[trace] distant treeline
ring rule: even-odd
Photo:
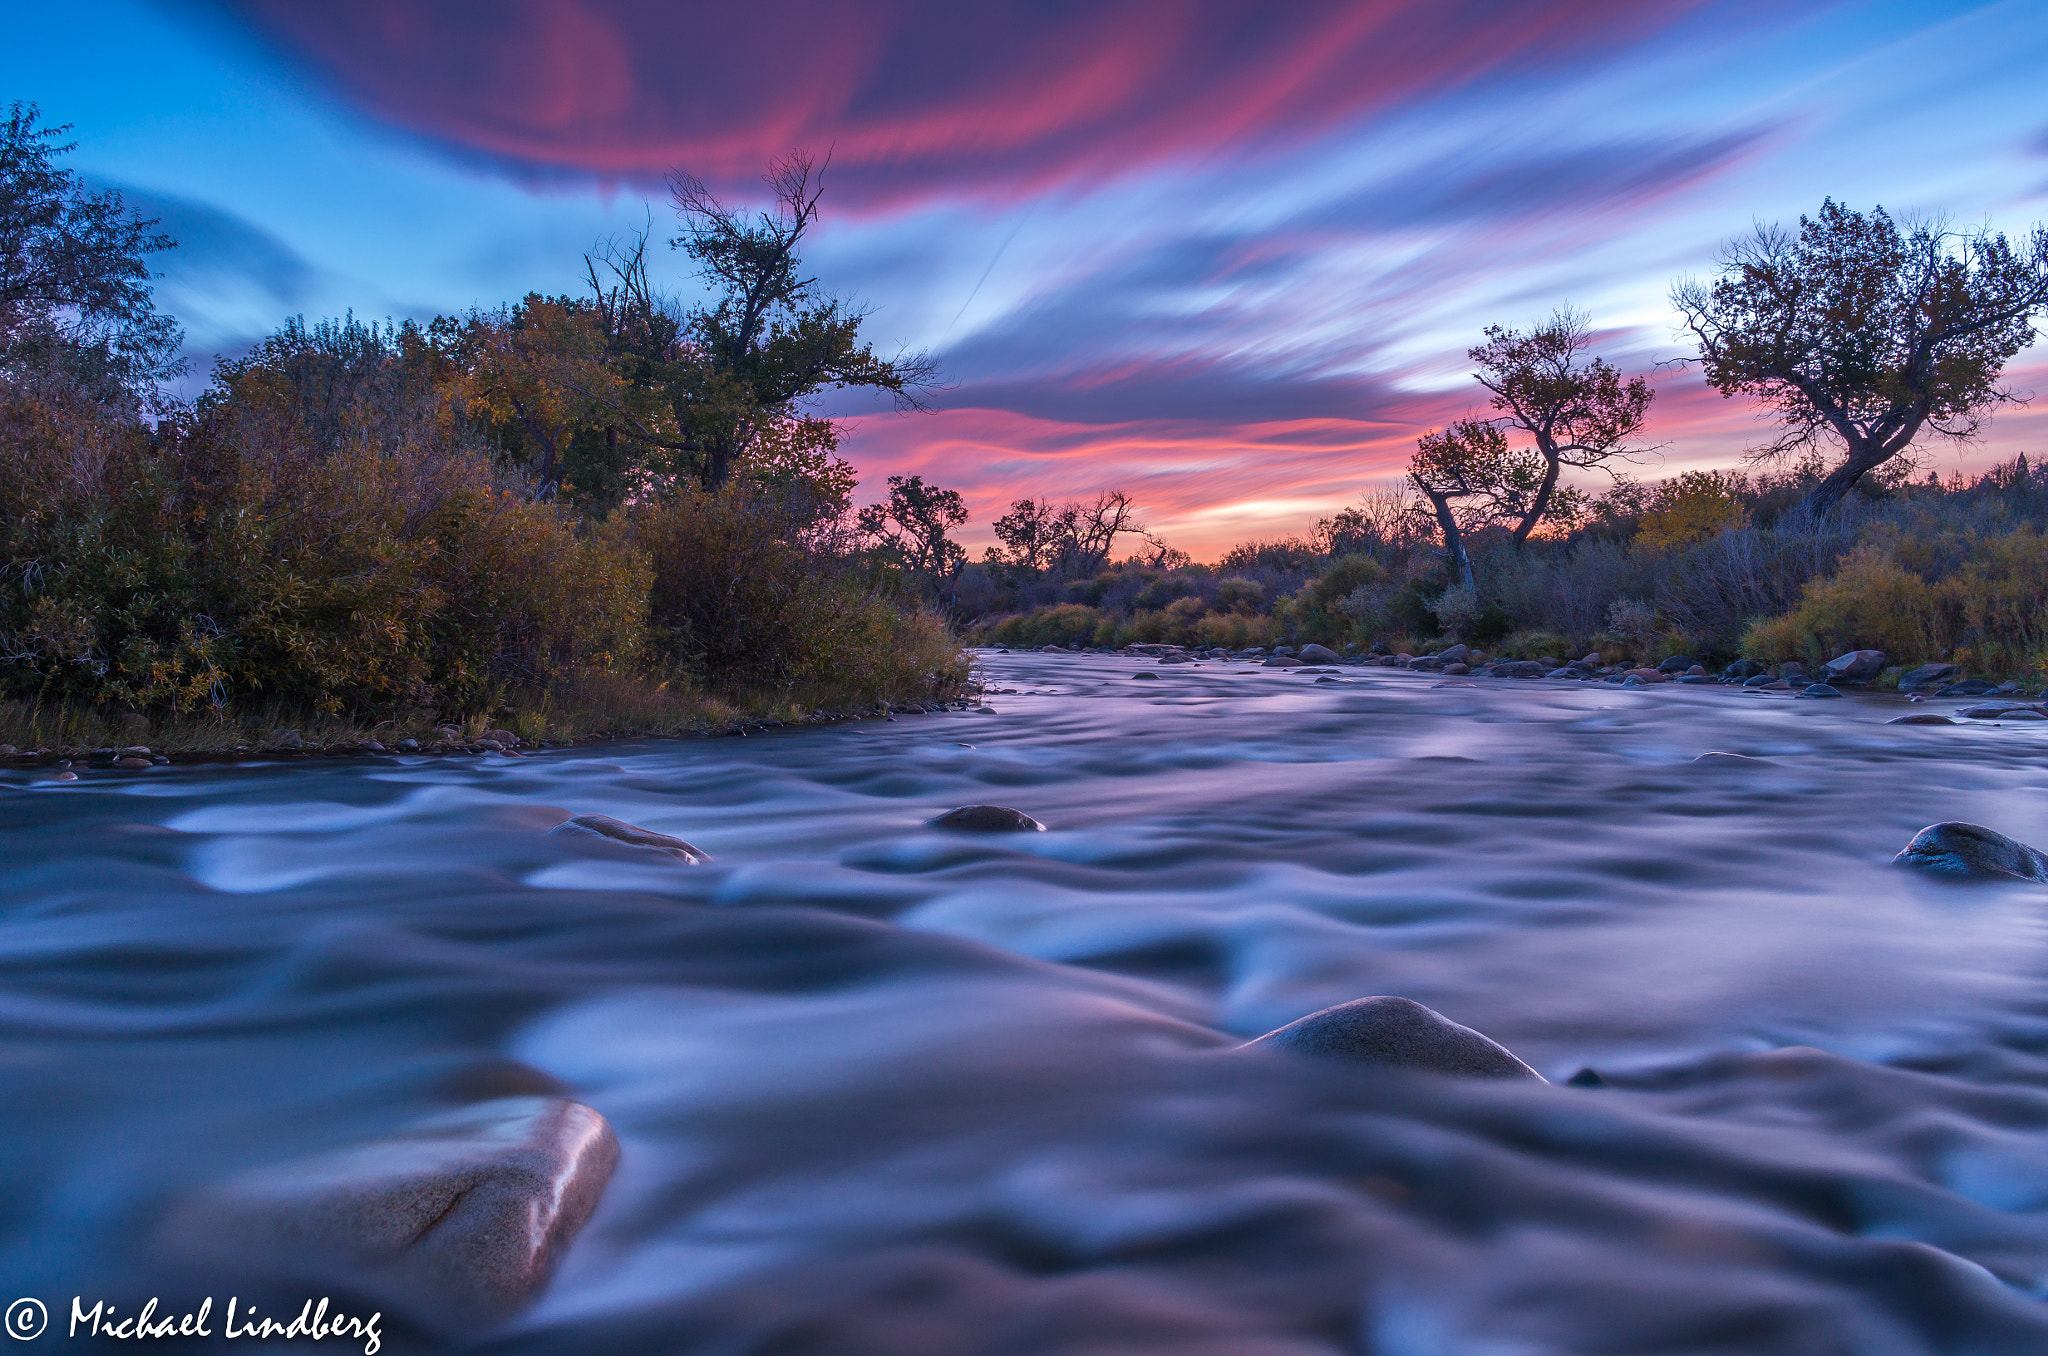
[[[1830,201],[1793,231],[1767,226],[1730,248],[1715,279],[1676,286],[1672,300],[1698,347],[1692,362],[1713,390],[1754,400],[1778,428],[1745,473],[1696,472],[1646,484],[1625,473],[1651,453],[1653,388],[1593,355],[1590,321],[1566,309],[1528,332],[1492,327],[1469,353],[1486,408],[1420,438],[1403,485],[1374,493],[1301,539],[1243,544],[1215,567],[1190,565],[1161,546],[1114,569],[1086,570],[1022,559],[1008,540],[952,591],[988,638],[1011,643],[1114,645],[1135,641],[1236,646],[1280,640],[1422,649],[1450,639],[1480,642],[1516,658],[1580,653],[1596,645],[1652,661],[1670,655],[1821,660],[1849,648],[1880,648],[1901,662],[1943,661],[2038,683],[2048,676],[2048,488],[2022,457],[1975,479],[1917,477],[1929,441],[1970,439],[2013,394],[2000,384],[2006,362],[2030,344],[2048,299],[2048,232],[2038,227],[2016,245],[1997,232],[1900,227],[1881,209],[1859,214]]]

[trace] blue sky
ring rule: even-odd
[[[1399,470],[1417,435],[1474,403],[1463,354],[1486,324],[1530,325],[1564,303],[1591,312],[1608,357],[1632,370],[1684,356],[1666,294],[1754,221],[1791,221],[1826,197],[2020,230],[2048,214],[2048,7],[2035,2],[1770,4],[1693,0],[1309,0],[1283,8],[1213,0],[996,3],[969,12],[923,0],[765,0],[742,15],[655,0],[363,0],[344,8],[243,0],[230,4],[80,3],[63,10],[10,3],[4,92],[76,127],[76,168],[129,194],[182,240],[160,287],[200,360],[247,345],[289,315],[423,316],[580,287],[582,254],[605,235],[670,221],[658,176],[680,165],[745,198],[764,159],[795,145],[833,153],[827,220],[810,259],[827,284],[872,306],[876,341],[936,350],[952,382],[936,415],[907,417],[826,402],[825,412],[855,416],[847,450],[869,481],[909,469],[965,491],[984,525],[1015,495],[1129,489],[1164,536],[1202,556],[1245,537],[1292,532]],[[1666,448],[1641,474],[1733,463],[1762,430],[1683,368],[1663,367],[1652,431]],[[1932,466],[1975,465],[2047,442],[2038,407],[2001,416],[1984,444],[1930,449]],[[2041,346],[2015,364],[2015,385],[2048,394]],[[677,260],[662,259],[673,291],[691,291]]]

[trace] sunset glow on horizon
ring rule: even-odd
[[[1526,328],[1567,304],[1590,314],[1609,360],[1658,384],[1640,478],[1733,464],[1764,434],[1751,406],[1714,395],[1690,368],[1667,293],[1755,222],[1792,222],[1827,198],[2017,231],[2048,215],[2048,11],[2027,2],[1768,5],[1742,0],[1192,2],[763,4],[737,8],[631,0],[370,0],[350,6],[112,0],[93,4],[92,45],[60,40],[76,15],[26,14],[7,93],[74,127],[79,170],[124,192],[182,242],[166,263],[161,302],[186,324],[196,368],[244,348],[291,314],[419,317],[581,289],[582,253],[643,223],[670,234],[661,174],[681,167],[744,201],[767,159],[797,147],[830,156],[825,221],[806,262],[828,288],[873,308],[866,331],[880,350],[930,349],[949,381],[932,415],[905,416],[845,399],[819,408],[851,422],[846,447],[871,498],[887,474],[915,473],[965,494],[975,518],[961,537],[976,553],[1010,499],[1128,490],[1162,539],[1207,560],[1243,539],[1295,534],[1403,468],[1417,436],[1480,405],[1463,353],[1490,323]],[[2003,411],[1979,443],[1926,445],[1928,467],[1945,471],[2048,448],[2048,404]],[[2010,386],[2048,396],[2048,358],[2039,344],[2012,364]],[[657,282],[693,296],[685,260],[662,253]]]

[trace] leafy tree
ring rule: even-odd
[[[183,369],[175,356],[182,337],[173,319],[154,311],[147,255],[175,247],[171,237],[151,230],[158,223],[129,215],[118,192],[90,192],[56,160],[76,147],[60,140],[70,126],[40,127],[38,106],[15,102],[0,127],[0,370],[29,360],[57,361],[88,380],[133,392]]]
[[[1908,451],[1924,432],[1959,439],[1972,436],[1996,406],[2015,398],[1998,384],[2005,362],[2034,341],[2033,317],[2048,304],[2048,229],[2037,227],[2016,246],[1990,229],[1955,233],[1930,223],[1903,230],[1880,208],[1861,214],[1828,199],[1814,218],[1802,216],[1796,234],[1771,225],[1730,247],[1712,284],[1682,283],[1673,298],[1699,345],[1698,360],[1708,383],[1726,397],[1747,394],[1772,412],[1784,431],[1757,454],[1766,457],[1810,448],[1829,435],[1842,446],[1842,461],[1808,493],[1801,507],[1810,515],[1826,514],[1866,474]]]
[[[1476,582],[1465,538],[1481,528],[1524,519],[1533,498],[1546,483],[1547,460],[1534,451],[1510,451],[1505,432],[1491,420],[1467,419],[1422,436],[1410,463],[1409,482],[1425,497],[1442,536],[1445,556],[1457,587],[1473,591]]]
[[[1468,351],[1468,357],[1481,367],[1474,377],[1492,393],[1491,404],[1507,426],[1528,433],[1542,462],[1542,477],[1524,497],[1512,536],[1518,548],[1559,504],[1559,479],[1563,468],[1593,468],[1649,450],[1635,445],[1655,394],[1642,375],[1625,379],[1603,359],[1583,357],[1592,340],[1586,316],[1564,309],[1526,334],[1496,326],[1486,329],[1487,342]]]
[[[647,439],[656,446],[695,454],[702,483],[712,490],[723,484],[762,427],[797,415],[797,402],[828,388],[863,387],[888,391],[900,410],[922,409],[935,380],[936,362],[921,353],[882,359],[858,337],[866,312],[820,292],[816,278],[804,276],[798,249],[818,218],[823,179],[811,157],[796,153],[774,163],[765,178],[775,200],[773,210],[752,215],[722,204],[697,177],[680,171],[670,177],[673,204],[685,231],[670,243],[696,261],[700,275],[716,294],[713,303],[687,313],[676,333],[677,361],[660,363],[678,437]],[[644,319],[652,339],[663,327]]]
[[[1656,496],[1654,509],[1642,516],[1636,540],[1642,547],[1654,551],[1673,550],[1712,538],[1722,532],[1743,526],[1749,521],[1748,511],[1730,478],[1714,472],[1692,471],[1664,483]]]
[[[1100,572],[1111,559],[1118,536],[1146,534],[1129,495],[1119,489],[1100,493],[1092,503],[1021,500],[1012,503],[1010,512],[992,525],[1004,549],[990,548],[987,555],[990,564],[1030,578],[1045,572],[1059,578],[1089,578]],[[1162,564],[1173,552],[1155,540],[1153,554]]]
[[[529,294],[520,304],[495,312],[474,312],[460,320],[438,319],[432,329],[449,356],[462,369],[464,394],[472,410],[497,429],[524,466],[535,499],[552,500],[566,477],[580,469],[575,451],[579,436],[602,426],[628,399],[628,383],[610,367],[606,336],[594,308],[568,299]]]
[[[953,577],[966,562],[965,552],[947,533],[969,520],[969,514],[959,493],[926,484],[919,475],[903,476],[889,475],[890,493],[887,501],[860,509],[858,527],[873,542],[876,549],[911,573],[933,584]]]

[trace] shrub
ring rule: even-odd
[[[1935,536],[1864,546],[1851,553],[1833,576],[1810,583],[1797,606],[1783,616],[1758,621],[1745,636],[1744,646],[1761,657],[1822,662],[1848,649],[1873,648],[1904,664],[1946,659],[1968,668],[2038,679],[2048,668],[2048,538],[2030,526],[2010,532],[1945,541]],[[1941,557],[1943,573],[1932,581],[1899,560],[1901,546],[1932,564]]]
[[[1081,604],[1065,603],[1007,619],[990,629],[987,638],[991,643],[1024,647],[1039,646],[1046,644],[1073,645],[1094,645],[1098,626],[1108,620],[1094,608]]]
[[[657,656],[717,691],[824,691],[867,698],[909,692],[930,693],[965,679],[956,644],[937,642],[947,628],[921,605],[906,605],[888,595],[885,578],[863,576],[835,546],[830,519],[820,519],[816,498],[737,480],[712,493],[688,486],[667,499],[639,506],[630,514],[627,532],[647,561],[649,630]]]

